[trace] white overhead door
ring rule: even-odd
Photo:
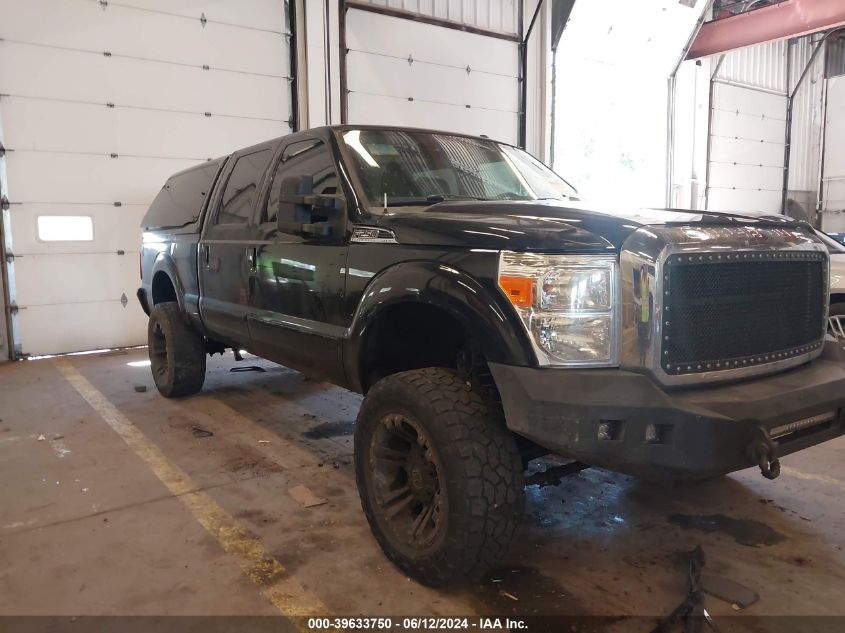
[[[519,66],[518,44],[514,41],[434,25],[349,7],[346,16],[346,42],[347,122],[431,128],[475,135],[482,135],[515,144],[518,140]]]
[[[782,204],[784,169],[785,119],[787,103],[786,96],[754,87],[739,86],[716,81],[714,85],[711,116],[707,195],[707,208],[711,210],[781,212]]]
[[[827,96],[825,132],[825,142],[823,184],[823,214],[822,228],[829,232],[845,232],[845,119],[842,115],[845,110],[845,76],[838,76],[827,80]]]
[[[280,0],[128,0],[121,2],[90,0],[0,0],[0,109],[7,178],[2,191],[10,199],[14,300],[19,309],[14,321],[15,341],[21,354],[46,354],[145,343],[145,318],[134,296],[138,283],[139,223],[147,207],[170,174],[212,157],[290,132],[291,74],[287,2]]]

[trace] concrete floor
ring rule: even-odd
[[[479,586],[441,592],[423,587],[403,576],[386,560],[370,534],[359,505],[351,462],[353,429],[360,397],[252,357],[239,364],[229,355],[211,360],[203,393],[180,401],[165,400],[154,389],[144,349],[103,355],[73,356],[66,360],[158,449],[173,468],[180,469],[263,553],[285,569],[263,580],[242,571],[237,548],[226,551],[185,499],[175,496],[142,458],[77,391],[53,359],[0,364],[0,615],[279,615],[278,603],[269,599],[275,583],[290,583],[334,614],[511,615],[626,616],[614,622],[591,621],[593,630],[650,630],[655,617],[669,613],[685,596],[687,552],[700,543],[707,557],[706,571],[726,576],[759,592],[760,601],[741,612],[753,622],[763,615],[845,615],[845,500],[845,437],[784,459],[782,477],[770,483],[753,469],[697,486],[665,487],[593,468],[545,486],[528,486],[527,515],[508,561]],[[328,503],[307,508],[291,496],[288,488],[301,483]],[[734,614],[730,604],[708,596],[704,604],[715,619]],[[214,432],[212,437],[194,437],[194,425]],[[244,366],[257,366],[267,371],[230,372]]]

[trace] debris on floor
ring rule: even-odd
[[[46,436],[44,434],[40,434],[37,439],[37,441],[44,441],[46,440]]]
[[[703,550],[699,544],[690,554],[687,582],[687,594],[682,603],[667,616],[660,620],[651,633],[669,633],[677,624],[683,622],[683,631],[701,631],[702,617],[712,626],[714,626],[703,606],[701,579],[702,570],[705,564],[705,558]]]
[[[192,436],[199,438],[204,438],[214,436],[213,432],[207,430],[201,427],[197,426],[192,426]]]
[[[731,604],[735,610],[741,610],[753,604],[759,600],[759,595],[748,587],[727,578],[711,574],[703,574],[701,578],[701,590],[708,594]]]
[[[142,384],[135,384],[134,387],[135,392],[139,393],[143,393],[147,391],[147,386]]]
[[[265,373],[266,369],[258,366],[252,365],[254,366],[233,367],[228,370],[232,373],[247,372],[254,372]]]
[[[288,488],[288,492],[292,498],[305,508],[308,508],[325,504],[327,500],[318,496],[310,490],[307,486],[300,484]]]
[[[590,467],[588,465],[577,461],[573,461],[568,463],[549,467],[543,471],[534,473],[525,478],[525,486],[536,485],[541,487],[548,486],[555,486],[559,485],[564,477],[575,474]]]

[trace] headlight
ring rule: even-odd
[[[611,366],[617,363],[616,305],[617,281],[617,264],[615,258],[603,256],[546,255],[503,251],[500,256],[499,285],[516,309],[531,338],[540,365]]]

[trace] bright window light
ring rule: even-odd
[[[93,220],[91,216],[37,216],[38,239],[45,242],[60,241],[93,241]]]

